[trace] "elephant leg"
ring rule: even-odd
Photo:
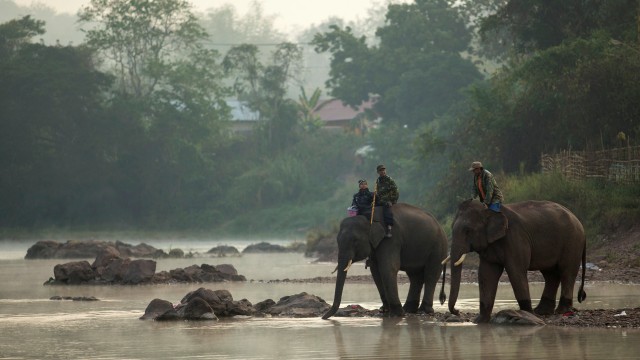
[[[374,282],[379,293],[380,298],[382,303],[381,312],[385,313],[389,311],[389,306],[388,302],[386,298],[383,284],[382,279],[380,275],[378,266],[376,261],[372,258],[371,260],[370,271],[374,280]]]
[[[555,311],[556,314],[562,314],[573,311],[574,310],[572,300],[572,298],[566,298],[561,296],[559,302],[557,309]]]
[[[389,310],[388,315],[394,317],[399,316],[404,316],[404,310],[399,299],[398,293],[397,276],[397,270],[395,273],[391,269],[392,274],[387,274],[387,277],[381,270],[381,275],[383,280],[385,292],[385,296],[388,302],[388,306]]]
[[[566,271],[562,274],[561,279],[561,289],[560,298],[558,306],[555,311],[556,314],[563,314],[570,311],[573,311],[573,301],[572,303],[575,281],[579,269],[577,267],[572,271]]]
[[[408,313],[417,313],[419,305],[420,295],[424,281],[423,277],[421,273],[415,273],[407,273],[410,283],[409,289],[405,303],[403,307],[404,311]]]
[[[521,310],[533,313],[530,294],[526,267],[524,270],[516,269],[509,271],[510,269],[508,267],[507,271],[512,288],[516,299],[518,303]]]
[[[442,267],[440,261],[430,261],[431,265],[425,266],[423,277],[424,281],[424,291],[421,305],[419,309],[427,314],[431,314],[435,312],[433,308],[434,295],[437,287],[440,276],[442,273]],[[435,257],[435,255],[433,254],[430,256]]]
[[[545,280],[545,284],[543,292],[539,303],[534,310],[535,314],[542,315],[549,315],[553,314],[555,306],[555,301],[558,287],[560,283],[560,279],[555,272],[555,269],[550,271],[542,271],[543,276]]]
[[[481,259],[478,272],[480,301],[480,312],[474,321],[477,323],[485,323],[489,322],[494,304],[497,291],[498,283],[504,269],[504,267],[500,264],[489,263]]]

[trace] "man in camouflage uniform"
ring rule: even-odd
[[[482,163],[478,161],[474,161],[469,169],[474,175],[472,191],[472,199],[479,197],[480,201],[489,209],[495,212],[501,212],[500,208],[503,201],[503,195],[497,184],[497,183],[493,175],[488,171],[484,169]]]
[[[394,224],[393,215],[391,209],[392,205],[396,203],[399,197],[399,193],[398,188],[394,180],[386,174],[386,167],[383,165],[378,165],[376,170],[377,170],[379,176],[376,182],[376,204],[383,206],[383,217],[385,225],[385,237],[389,238],[392,236],[391,231]]]

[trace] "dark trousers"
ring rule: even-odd
[[[394,224],[394,220],[393,215],[391,210],[391,206],[385,205],[383,207],[383,219],[386,226],[390,226],[389,225],[393,226]]]

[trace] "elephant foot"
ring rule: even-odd
[[[415,313],[419,311],[418,302],[416,301],[408,301],[404,304],[403,309],[404,311],[408,313]]]
[[[385,313],[385,316],[392,317],[402,317],[406,314],[405,313],[402,307],[398,305],[399,306],[391,306],[389,310]]]
[[[521,310],[533,313],[533,311],[530,298],[527,300],[517,300],[519,306]]]
[[[490,314],[483,314],[481,313],[475,318],[473,322],[477,324],[484,324],[489,323],[490,319]]]
[[[558,306],[555,311],[555,314],[562,314],[573,311],[574,309],[572,305],[572,299],[569,299],[563,298],[561,296]]]
[[[424,305],[420,307],[419,310],[420,311],[424,312],[426,314],[434,314],[435,312],[433,308],[434,307],[428,306],[424,306]]]
[[[535,308],[534,313],[538,315],[551,315],[554,313],[555,303],[555,299],[545,298],[547,297],[542,297],[537,307]]]

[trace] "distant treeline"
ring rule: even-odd
[[[386,7],[386,20],[371,37],[362,36],[366,31],[337,23],[317,31],[312,42],[316,51],[330,60],[328,94],[354,106],[375,96],[375,126],[364,134],[323,132],[309,111],[317,97],[291,96],[291,89],[306,88],[294,80],[303,59],[301,46],[285,41],[263,53],[248,41],[222,52],[207,45],[211,39],[184,1],[172,0],[133,3],[123,0],[110,2],[92,1],[79,15],[79,24],[86,27],[86,39],[81,45],[45,45],[36,40],[45,30],[44,22],[26,15],[0,25],[0,228],[71,227],[205,229],[276,232],[304,229],[340,218],[357,188],[355,179],[373,176],[376,163],[384,163],[400,187],[401,200],[423,206],[441,218],[452,212],[459,198],[467,196],[469,163],[480,159],[494,174],[527,174],[540,171],[540,154],[567,149],[583,150],[616,146],[622,133],[634,145],[640,134],[640,67],[637,1],[590,2],[576,1],[470,1],[420,0]],[[229,98],[243,101],[261,117],[251,135],[241,137],[231,132]],[[358,160],[353,152],[365,144],[373,150]]]

